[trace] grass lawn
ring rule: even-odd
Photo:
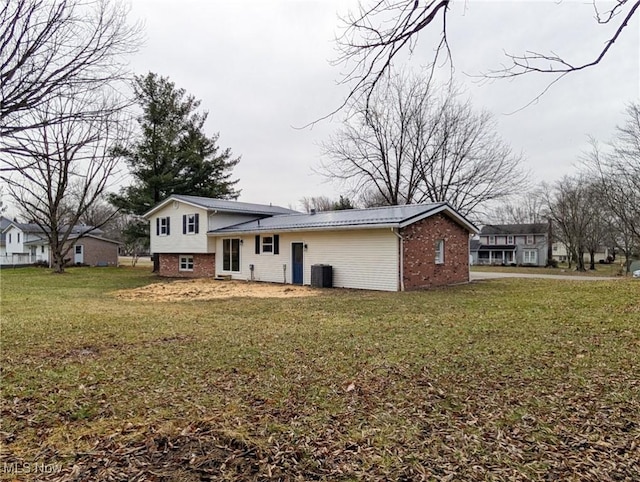
[[[623,276],[625,272],[623,267],[618,263],[610,264],[595,264],[595,270],[589,270],[586,264],[587,271],[581,272],[575,270],[575,267],[568,269],[566,265],[560,265],[556,268],[516,266],[496,266],[476,265],[471,267],[471,271],[482,272],[496,272],[519,273],[562,275],[612,277]]]
[[[640,476],[640,281],[584,282],[524,279],[499,280],[425,292],[393,293],[326,290],[319,296],[290,299],[239,298],[165,303],[116,299],[112,292],[158,281],[145,270],[126,268],[78,268],[61,275],[31,268],[2,271],[2,408],[2,478],[9,480],[137,480],[174,481],[229,480],[638,480]]]

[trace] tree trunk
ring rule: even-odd
[[[593,250],[589,250],[590,260],[590,270],[595,270],[595,251]]]
[[[50,238],[51,260],[51,266],[54,273],[64,273],[64,260],[63,247],[60,243],[58,239],[57,233]]]
[[[58,253],[54,253],[52,252],[53,259],[52,264],[53,272],[59,274],[64,273],[64,260],[60,254]]]
[[[584,272],[586,270],[584,262],[584,251],[579,249],[577,252],[576,261],[576,271]]]

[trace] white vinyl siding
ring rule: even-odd
[[[315,264],[327,264],[333,266],[333,286],[340,287],[392,291],[399,290],[399,240],[390,229],[365,229],[361,230],[340,230],[323,232],[279,233],[279,255],[263,256],[255,253],[255,234],[240,236],[243,242],[240,246],[240,272],[231,274],[234,279],[251,280],[250,264],[254,265],[254,280],[259,281],[291,283],[292,276],[291,255],[291,244],[297,242],[305,244],[304,257],[303,284],[309,285],[311,278],[311,266]],[[223,268],[223,256],[216,256],[216,272],[228,274]],[[216,251],[221,253],[223,249],[223,238],[219,237],[217,241]]]
[[[207,214],[205,210],[196,208],[193,206],[182,203],[170,203],[150,218],[150,248],[152,253],[173,253],[178,254],[185,253],[207,253],[208,243],[207,235],[204,229],[199,229],[199,233],[187,235],[183,234],[183,216],[192,216],[198,212],[200,219],[206,219]],[[170,217],[170,226],[169,235],[157,235],[157,219],[167,218]]]

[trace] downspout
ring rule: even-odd
[[[404,248],[403,243],[404,239],[395,228],[391,228],[391,231],[399,238],[400,242],[400,260],[399,264],[400,278],[400,290],[405,292],[404,279]]]

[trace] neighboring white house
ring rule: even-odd
[[[13,265],[32,264],[38,262],[49,263],[50,255],[49,244],[43,231],[38,225],[29,223],[19,223],[11,220],[8,225],[2,230],[5,238],[5,252],[0,261],[4,265]]]
[[[312,265],[331,265],[332,286],[393,291],[466,282],[469,278],[469,234],[478,232],[475,227],[446,203],[399,206],[358,210],[333,211],[305,214],[279,207],[191,196],[173,195],[144,215],[151,223],[151,251],[156,257],[159,274],[165,276],[189,277],[224,276],[236,279],[301,284],[312,284]]]
[[[552,256],[556,261],[564,263],[568,261],[568,252],[567,248],[565,244],[561,242],[554,242],[552,245]],[[607,261],[611,253],[607,247],[601,246],[594,254],[594,260],[596,263],[603,262]],[[583,258],[586,263],[590,262],[590,254],[587,252],[585,252]]]

